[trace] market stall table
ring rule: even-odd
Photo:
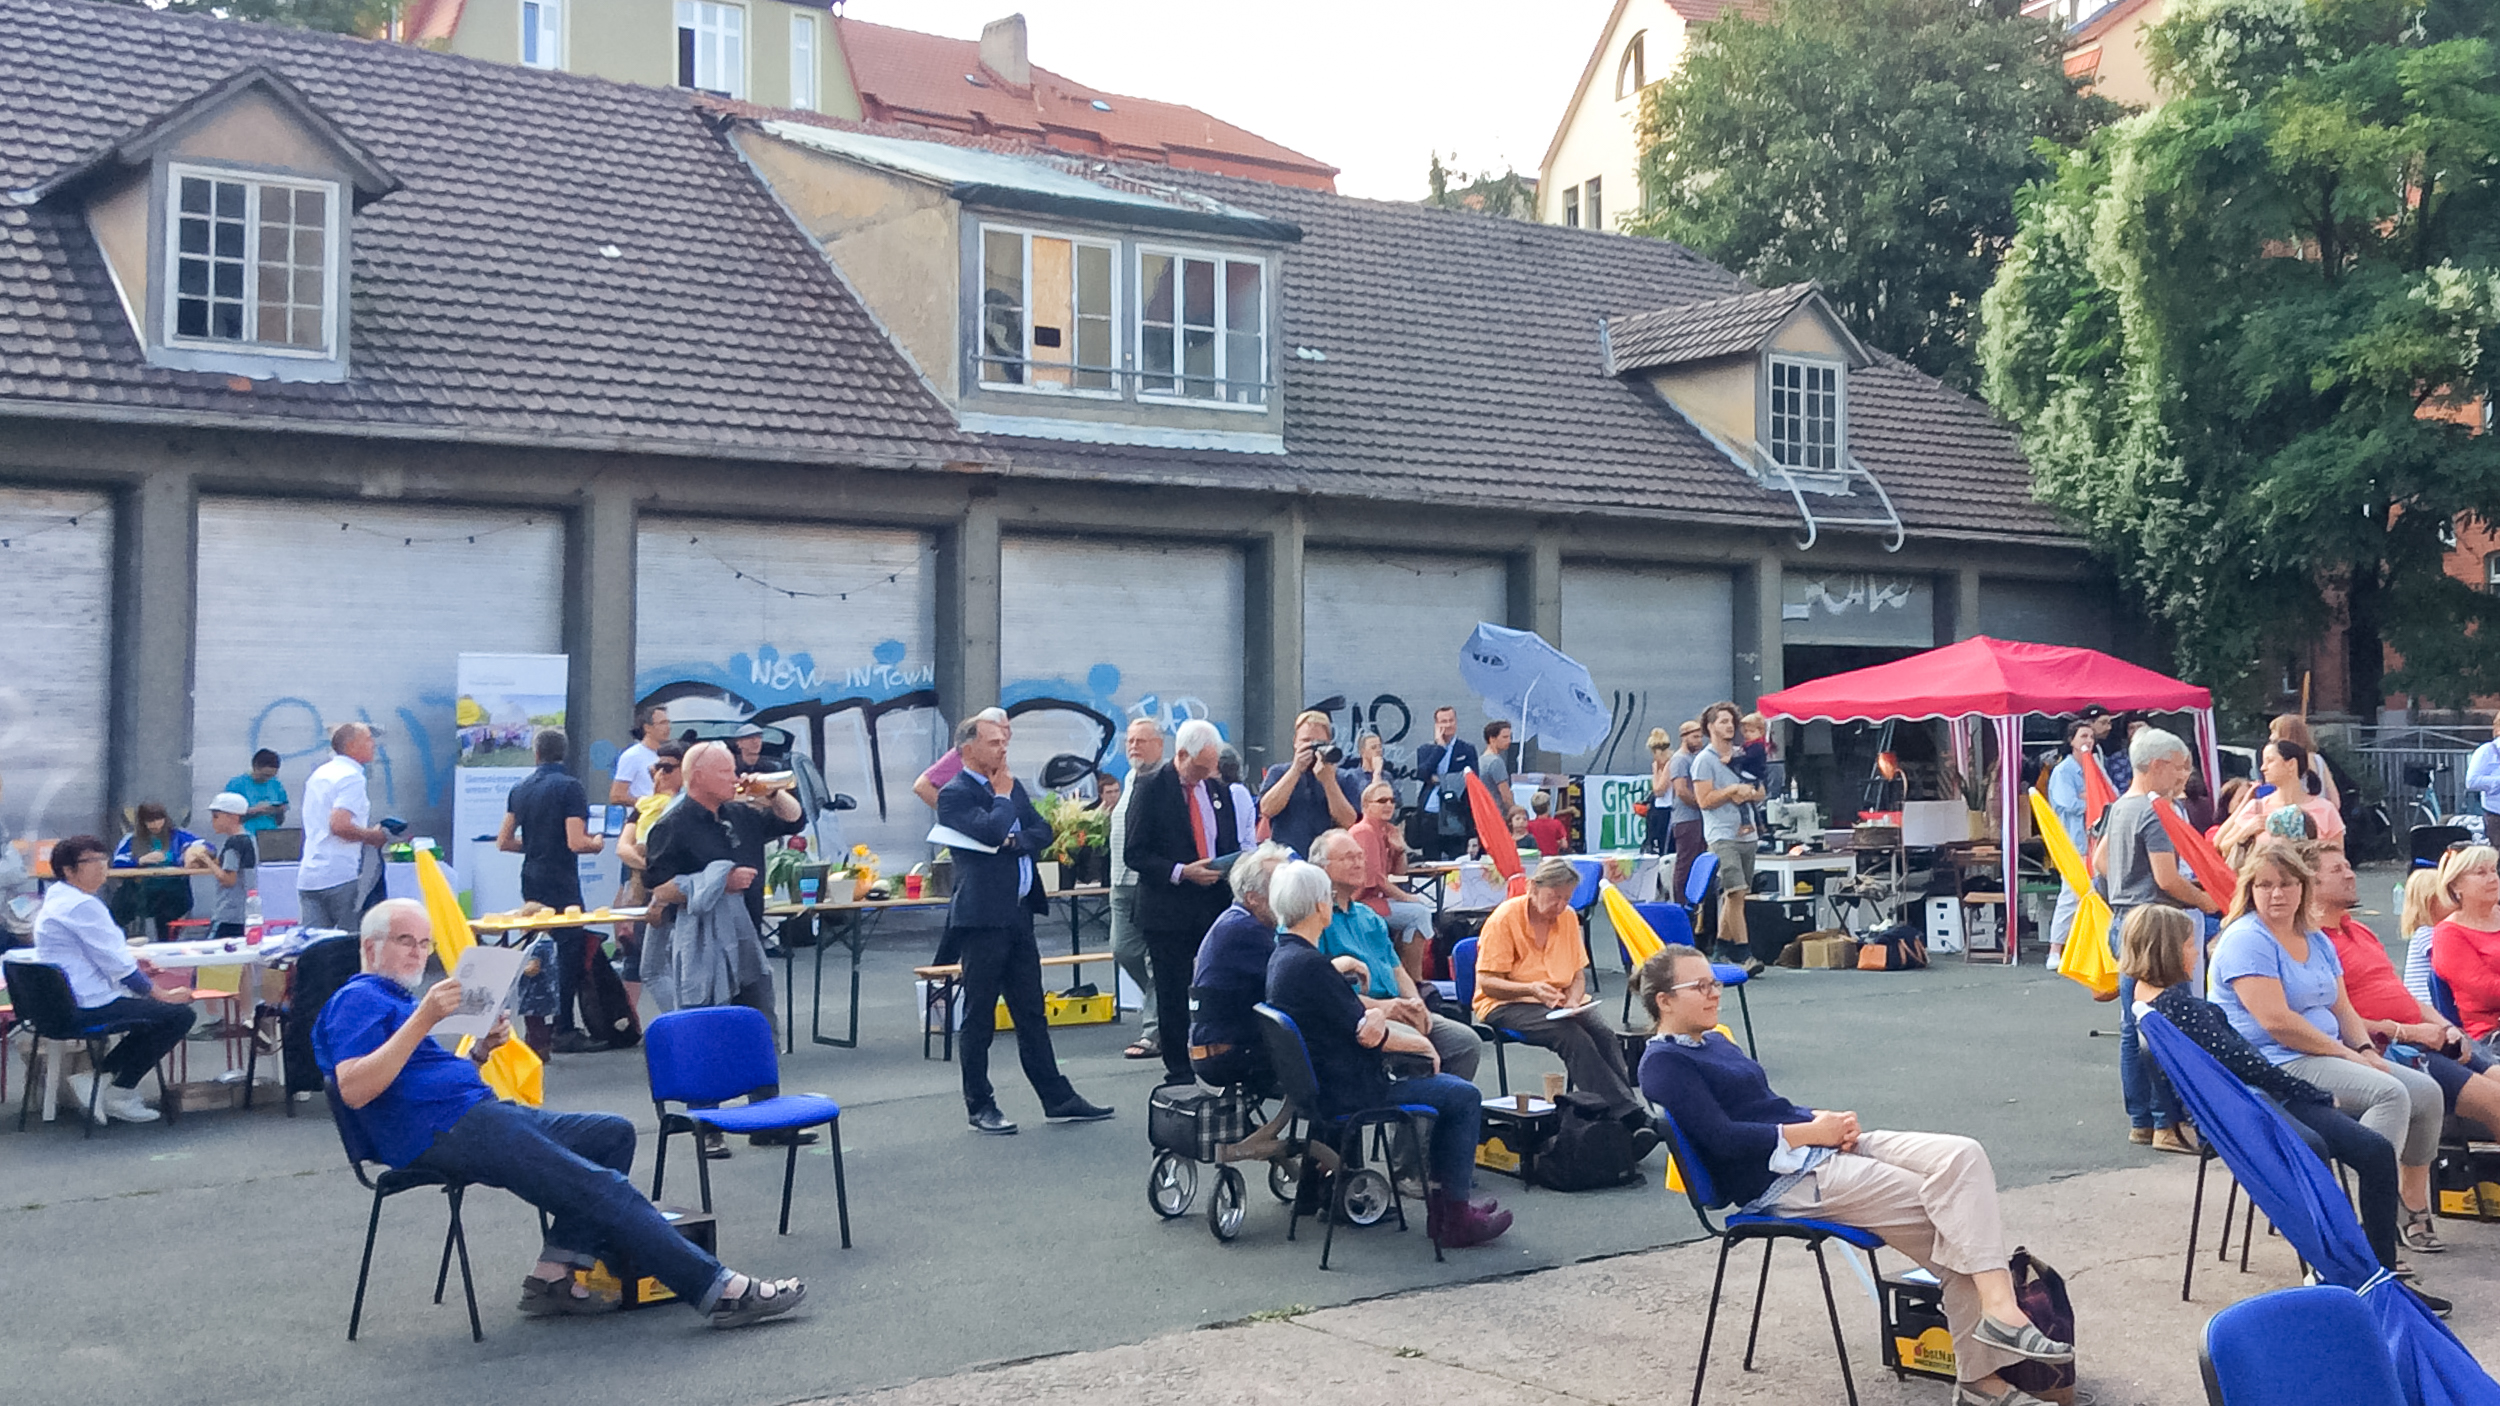
[[[1815,883],[1811,893],[1802,896],[1796,892],[1797,885],[1808,876],[1836,875],[1846,877],[1856,871],[1856,854],[1852,851],[1817,850],[1801,854],[1765,853],[1756,859],[1756,875],[1771,875],[1779,881],[1776,893],[1768,896],[1784,903],[1807,902],[1830,916],[1830,926],[1840,926],[1839,908],[1826,890],[1827,878]],[[1809,919],[1817,915],[1810,910]]]
[[[788,926],[794,920],[806,920],[814,931],[816,951],[810,1031],[813,1043],[851,1049],[858,1045],[861,968],[867,933],[875,918],[890,910],[944,908],[952,903],[948,897],[853,899],[837,902],[767,905],[766,919],[777,920],[776,928],[785,961],[785,1049],[795,1050],[795,946],[787,940]],[[836,935],[850,953],[848,1034],[840,1037],[825,1035],[821,1030],[824,952],[828,937]],[[829,934],[826,917],[836,919]]]
[[[159,972],[196,971],[205,968],[242,967],[245,985],[234,993],[209,992],[209,998],[224,997],[232,1000],[237,1011],[259,1012],[262,1006],[262,973],[286,968],[313,938],[330,934],[294,932],[269,935],[256,944],[237,938],[132,945],[131,953]],[[45,1090],[43,1118],[48,1122],[54,1117],[57,1087]],[[176,1098],[168,1116],[177,1116],[182,1111]],[[244,1108],[250,1106],[251,1089],[246,1087]]]

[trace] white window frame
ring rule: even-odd
[[[817,17],[813,12],[797,11],[790,15],[790,68],[789,107],[816,112],[821,109],[821,61]]]
[[[970,331],[975,383],[984,391],[1116,401],[1125,398],[1124,317],[1125,294],[1120,245],[1116,239],[1078,235],[1064,230],[982,221],[975,226],[975,303]],[[1110,385],[1106,388],[1033,385],[1033,292],[1032,243],[1036,237],[1067,241],[1073,248],[1096,248],[1108,253],[1110,304]],[[1021,328],[1026,381],[1019,383],[988,380],[989,360],[985,343],[988,239],[993,233],[1019,237],[1022,256],[1021,280],[1023,288]],[[1075,347],[1070,347],[1070,366],[1075,365]]]
[[[1581,227],[1580,187],[1574,184],[1563,191],[1562,223],[1565,227],[1576,228]]]
[[[343,233],[343,188],[337,183],[230,168],[170,163],[165,167],[160,344],[166,347],[321,361],[338,359],[344,299],[339,275]],[[181,243],[181,186],[186,177],[242,185],[245,189],[242,318],[246,334],[257,331],[262,190],[273,187],[317,191],[324,195],[322,339],[317,348],[262,341],[251,335],[236,339],[179,335]]]
[[[516,52],[520,66],[559,71],[565,66],[566,0],[522,0],[518,6],[519,46]],[[529,56],[533,38],[540,52],[535,60]],[[531,23],[533,8],[536,13],[537,25]]]
[[[695,66],[687,86],[699,91],[723,92],[733,99],[743,100],[747,97],[750,56],[746,6],[731,0],[675,0],[669,64],[672,75],[677,74],[678,36],[691,28],[696,36]],[[714,87],[703,84],[702,55],[707,33],[716,47],[735,44],[734,63],[725,54],[717,61],[730,72],[714,75],[730,80]],[[737,25],[734,33],[719,22],[723,19],[734,15]]]
[[[1142,242],[1134,247],[1130,271],[1138,289],[1132,344],[1135,348],[1137,398],[1144,403],[1266,414],[1271,409],[1276,391],[1267,368],[1276,360],[1270,330],[1276,285],[1275,263],[1262,256]],[[1220,387],[1229,388],[1234,380],[1229,367],[1229,284],[1223,273],[1225,263],[1252,263],[1261,267],[1261,306],[1258,323],[1261,364],[1254,379],[1260,398],[1253,402],[1234,401],[1224,394],[1214,398],[1192,396],[1180,391],[1149,391],[1144,359],[1147,334],[1144,324],[1147,302],[1143,263],[1148,255],[1213,262],[1216,266],[1215,379]],[[1172,379],[1187,383],[1180,365],[1185,340],[1175,335]],[[1182,327],[1181,289],[1175,285],[1174,331]]]
[[[1603,231],[1602,206],[1603,200],[1601,175],[1591,175],[1580,187],[1584,227]]]
[[[2500,595],[2500,550],[2485,553],[2483,560],[2485,577],[2484,588],[2487,594]]]
[[[1646,87],[1645,30],[1630,37],[1620,54],[1616,78],[1616,99],[1620,102],[1636,98]]]
[[[1762,447],[1772,464],[1791,472],[1826,474],[1845,473],[1848,456],[1847,423],[1847,366],[1838,358],[1773,352],[1765,357],[1762,374]],[[1785,367],[1795,367],[1810,373],[1828,372],[1832,380],[1832,463],[1825,465],[1783,461],[1777,428],[1780,417],[1778,406],[1778,371]],[[1812,386],[1800,386],[1798,395],[1813,395]]]

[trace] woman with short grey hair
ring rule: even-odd
[[[1227,877],[1236,899],[1211,925],[1197,952],[1190,983],[1191,1020],[1188,1037],[1192,1073],[1214,1087],[1246,1083],[1265,1095],[1272,1087],[1252,1008],[1264,998],[1267,963],[1275,947],[1276,916],[1269,904],[1269,888],[1280,867],[1293,857],[1283,846],[1268,842],[1236,858]]]

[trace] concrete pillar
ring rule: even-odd
[[[604,803],[617,753],[632,742],[636,690],[638,506],[628,486],[596,478],[567,517],[562,644],[568,656],[568,758],[571,772],[582,780],[594,803]]]
[[[1952,629],[1949,637],[1940,631],[1938,645],[1968,639],[1980,634],[1980,574],[1975,568],[1963,567],[1953,576],[1954,602]]]
[[[194,802],[192,769],[194,652],[197,609],[197,487],[187,468],[158,468],[120,499],[116,512],[110,753],[111,781],[107,836],[122,823],[122,811],[146,800],[162,801],[179,820]],[[207,830],[205,814],[190,816],[194,830]]]
[[[1778,554],[1765,552],[1747,570],[1740,572],[1735,602],[1733,678],[1736,684],[1737,702],[1749,708],[1762,695],[1785,687],[1782,624],[1783,566]]]
[[[1246,774],[1255,777],[1268,765],[1289,756],[1293,720],[1304,704],[1304,595],[1305,522],[1300,504],[1290,506],[1271,530],[1250,540],[1246,557],[1245,684],[1241,740]]]
[[[995,497],[982,493],[971,498],[958,521],[939,535],[936,590],[937,637],[936,679],[942,711],[951,724],[983,708],[999,704],[1002,684],[1001,645],[1001,533]]]
[[[1552,529],[1540,528],[1525,551],[1510,556],[1507,584],[1508,625],[1515,629],[1531,630],[1567,653],[1562,636],[1561,535]],[[1531,771],[1560,771],[1563,758],[1531,740],[1523,755],[1515,753],[1521,769]]]

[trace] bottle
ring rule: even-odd
[[[264,938],[264,919],[260,896],[256,887],[247,889],[244,906],[244,916],[245,934],[247,945],[258,945]]]

